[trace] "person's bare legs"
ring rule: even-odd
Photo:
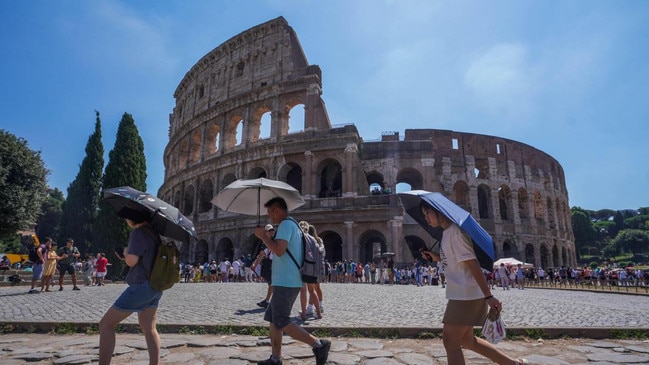
[[[279,334],[279,340],[280,352],[281,350],[281,337],[283,333],[285,333],[292,338],[296,340],[312,346],[316,343],[317,339],[316,337],[312,335],[303,328],[295,323],[292,322],[280,330],[278,328]],[[271,323],[271,330],[273,325]]]
[[[128,317],[131,313],[118,310],[113,307],[111,307],[103,316],[99,323],[100,336],[99,341],[99,365],[107,365],[111,363],[115,345],[115,327],[122,321]]]
[[[160,361],[160,345],[161,347],[160,338],[156,326],[156,319],[157,307],[149,307],[138,314],[138,321],[145,338],[149,355],[149,365],[158,365]]]
[[[316,284],[306,284],[307,289],[309,294],[309,303],[313,305],[315,309],[317,318],[321,318],[322,316],[319,303],[320,301],[316,291]]]
[[[272,355],[278,357],[276,358],[281,358],[282,340],[283,335],[283,331],[279,329],[272,323],[270,325],[270,333],[271,347],[271,351]]]
[[[303,284],[302,288],[301,288],[299,296],[300,301],[301,313],[300,311],[301,318],[304,322],[306,320],[306,316],[307,298],[307,285],[309,284]]]
[[[446,352],[448,365],[464,365],[465,363],[462,348],[473,351],[501,365],[514,365],[518,364],[516,359],[509,357],[499,350],[493,345],[485,340],[474,336],[472,326],[443,324],[443,342]]]

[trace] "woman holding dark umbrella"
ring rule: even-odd
[[[126,219],[126,223],[133,229],[130,234],[128,245],[124,250],[124,260],[130,269],[125,280],[128,286],[99,322],[100,335],[99,346],[99,365],[105,365],[110,364],[115,346],[115,327],[134,312],[138,312],[138,321],[145,338],[149,355],[149,364],[158,364],[160,355],[160,338],[156,328],[156,314],[159,301],[163,292],[151,288],[146,274],[151,271],[155,258],[157,245],[160,241],[160,237],[153,229],[150,223],[150,214],[126,208],[119,209],[117,215]]]
[[[501,365],[513,365],[528,364],[527,360],[510,358],[486,340],[474,336],[473,326],[482,326],[486,319],[488,308],[499,311],[502,309],[501,302],[492,295],[475,254],[470,238],[453,222],[430,205],[422,200],[420,207],[426,221],[431,227],[440,227],[444,230],[441,242],[440,255],[428,250],[423,250],[422,255],[443,263],[447,283],[446,294],[448,301],[443,320],[443,342],[447,355],[448,365],[463,365],[465,362],[462,349],[465,348],[478,353]]]

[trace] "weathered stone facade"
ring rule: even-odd
[[[252,28],[230,39],[200,59],[185,76],[175,92],[176,106],[170,116],[169,142],[164,153],[165,181],[157,194],[177,206],[194,221],[202,241],[182,246],[183,261],[196,262],[255,253],[260,244],[253,233],[258,218],[233,214],[219,210],[209,202],[224,187],[235,180],[263,177],[285,181],[298,189],[308,203],[292,213],[296,218],[314,223],[325,243],[328,260],[352,259],[368,261],[378,253],[394,252],[396,262],[411,262],[415,251],[423,244],[432,245],[432,239],[404,213],[396,194],[397,186],[441,192],[469,211],[494,238],[498,258],[510,256],[545,267],[575,264],[575,253],[564,174],[561,165],[548,154],[522,143],[499,137],[432,129],[406,129],[403,138],[396,132],[384,132],[380,141],[364,141],[354,125],[331,126],[322,97],[322,75],[318,66],[308,64],[294,30],[281,17]],[[303,125],[290,127],[289,114],[297,106],[304,106]]]

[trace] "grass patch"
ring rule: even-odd
[[[613,330],[611,333],[611,339],[638,339],[643,340],[649,338],[649,330],[636,329],[632,330],[627,330],[624,329],[620,330]]]

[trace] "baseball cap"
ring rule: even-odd
[[[274,230],[275,228],[272,224],[268,224],[265,226],[265,230],[267,231]]]

